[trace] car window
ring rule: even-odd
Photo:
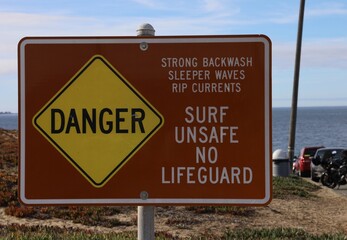
[[[304,156],[314,156],[317,150],[318,149],[306,149],[304,153]]]
[[[342,149],[327,149],[325,150],[317,151],[316,156],[323,160],[325,160],[331,157],[333,157],[338,154],[342,152]]]
[[[324,154],[324,151],[320,151],[318,152],[317,153],[317,158],[318,156],[321,160]]]
[[[328,159],[334,155],[334,151],[336,153],[336,151],[335,151],[328,150],[324,152],[322,159],[323,161],[327,159]]]
[[[343,149],[339,149],[338,151],[337,149],[333,155],[335,157],[340,157],[343,151]]]

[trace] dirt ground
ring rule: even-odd
[[[155,231],[168,233],[183,238],[200,234],[205,234],[222,235],[227,229],[258,228],[275,228],[277,227],[302,229],[310,233],[316,234],[329,233],[345,233],[347,236],[347,198],[337,194],[331,190],[326,188],[322,188],[316,192],[317,198],[313,199],[304,199],[286,200],[274,199],[267,207],[256,207],[252,208],[251,216],[240,216],[229,214],[197,214],[192,211],[188,211],[185,207],[156,207],[155,212]],[[0,209],[0,225],[15,224],[22,224],[30,226],[40,225],[51,226],[56,226],[64,228],[75,228],[107,233],[112,232],[133,231],[137,231],[136,221],[137,215],[137,207],[129,207],[125,213],[119,214],[116,217],[122,222],[128,222],[131,226],[122,226],[111,228],[99,227],[95,226],[91,227],[59,219],[50,219],[42,220],[22,218],[18,218],[6,215],[3,208]]]
[[[313,192],[314,197],[307,198],[279,199],[273,199],[269,205],[264,207],[250,207],[246,208],[247,214],[234,214],[230,213],[218,214],[203,214],[190,211],[185,207],[181,206],[177,207],[155,207],[155,231],[160,232],[165,232],[182,238],[204,234],[222,235],[227,230],[247,228],[293,228],[302,229],[310,233],[316,234],[329,233],[345,233],[347,236],[347,197],[338,194],[332,190],[322,186],[318,191]],[[41,220],[29,218],[19,218],[6,215],[4,208],[0,208],[0,225],[21,224],[32,226],[38,225],[55,226],[66,228],[74,228],[102,232],[112,232],[137,231],[136,221],[137,217],[137,207],[125,207],[121,214],[117,214],[117,219],[128,224],[124,226],[109,228],[94,226],[91,227],[59,219],[49,219]],[[0,150],[6,145],[17,151],[18,147],[12,144],[17,141],[17,134],[13,132],[4,132],[3,129],[0,133]]]

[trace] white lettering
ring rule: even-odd
[[[253,65],[253,61],[252,57],[213,57],[207,58],[209,57],[205,57],[202,59],[203,67],[252,67]]]
[[[179,81],[180,80],[188,80],[186,81],[193,80],[210,80],[210,71],[206,70],[169,70],[168,73],[168,79],[171,80]]]
[[[253,173],[250,167],[193,167],[172,167],[168,169],[162,166],[162,184],[215,184],[213,185],[222,184],[238,184],[236,185],[245,184],[251,184],[253,180]]]
[[[221,106],[217,107],[213,106],[197,106],[193,108],[192,106],[188,106],[187,108],[186,106],[185,113],[190,116],[189,117],[188,119],[186,116],[185,120],[187,123],[191,123],[195,121],[198,123],[206,123],[204,122],[213,123],[223,123],[226,115],[226,111],[229,110],[229,106]]]
[[[198,65],[198,59],[194,57],[195,58],[182,58],[184,57],[176,58],[171,58],[167,57],[169,58],[162,58],[161,61],[161,67],[166,68],[166,67],[170,68],[174,68],[181,67],[181,68],[186,67],[197,67]]]
[[[238,126],[203,126],[199,127],[181,126],[182,127],[175,126],[175,141],[180,144],[183,143],[226,143],[224,142],[235,144],[240,142],[237,138],[237,134]]]

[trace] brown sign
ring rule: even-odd
[[[271,42],[266,36],[258,35],[240,36],[132,37],[31,37],[22,39],[19,44],[20,182],[20,200],[26,204],[134,204],[138,205],[177,204],[208,204],[265,205],[271,201]]]

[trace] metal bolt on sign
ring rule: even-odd
[[[146,51],[148,48],[148,43],[145,42],[141,42],[140,44],[140,48],[142,51]]]

